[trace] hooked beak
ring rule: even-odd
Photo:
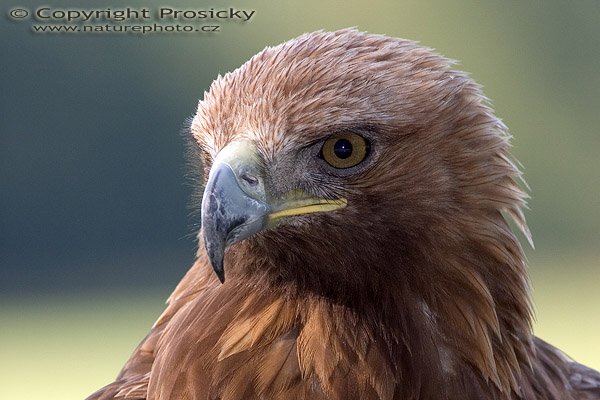
[[[257,150],[250,141],[229,143],[216,157],[210,172],[203,196],[201,212],[202,234],[208,257],[216,274],[221,282],[225,281],[224,268],[224,254],[227,246],[248,238],[257,233],[274,225],[282,218],[295,215],[331,211],[345,207],[347,203],[346,199],[322,199],[311,197],[302,191],[293,191],[275,197],[266,190],[264,167]]]

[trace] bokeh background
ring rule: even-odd
[[[31,34],[31,20],[17,21],[0,17],[0,189],[0,399],[80,399],[111,380],[162,309],[166,298],[193,260],[195,219],[189,216],[188,200],[191,190],[185,179],[184,143],[180,135],[182,125],[217,74],[233,70],[257,51],[308,31],[355,26],[362,30],[415,39],[455,60],[479,82],[514,135],[514,155],[522,162],[532,195],[527,215],[536,244],[535,251],[527,248],[537,310],[536,332],[580,361],[600,369],[600,33],[600,2],[594,0],[528,2],[516,1],[306,1],[302,2],[254,1],[206,2],[173,0],[169,5],[181,9],[224,8],[231,7],[257,10],[250,23],[224,22],[219,34],[85,35]],[[32,10],[44,3],[54,8],[118,8],[109,1],[2,1],[1,13],[19,5]],[[122,6],[156,9],[162,3],[132,0]]]

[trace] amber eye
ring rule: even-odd
[[[320,156],[330,165],[335,168],[342,169],[349,168],[357,165],[363,161],[367,156],[369,152],[369,144],[364,138],[359,135],[352,133],[344,133],[334,135],[325,141],[321,149]]]

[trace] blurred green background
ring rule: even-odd
[[[35,35],[30,32],[31,21],[1,20],[0,163],[0,399],[80,399],[111,380],[163,308],[165,299],[193,260],[196,219],[188,217],[189,186],[185,185],[184,147],[179,131],[214,77],[235,68],[257,51],[308,31],[355,26],[361,30],[414,39],[459,62],[456,67],[472,73],[514,135],[514,155],[524,164],[525,178],[533,190],[528,219],[537,248],[528,251],[537,311],[536,333],[582,362],[600,370],[600,134],[600,1],[525,1],[321,1],[187,2],[176,0],[169,5],[178,9],[235,8],[257,10],[250,23],[225,22],[218,34],[88,35]],[[2,13],[19,6],[32,10],[43,4],[56,8],[118,8],[106,1],[31,2],[2,1]],[[130,1],[123,6],[156,9],[162,3]]]

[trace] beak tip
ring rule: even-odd
[[[210,264],[218,278],[221,283],[224,283],[225,278],[223,252],[224,251],[209,251],[209,256]]]
[[[225,279],[224,269],[223,268],[217,269],[219,268],[214,268],[214,271],[218,278],[222,285],[223,283],[224,285]]]

